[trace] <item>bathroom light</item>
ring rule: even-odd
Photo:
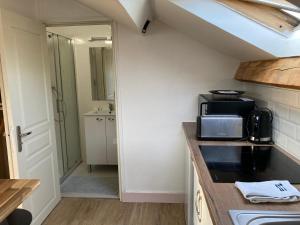
[[[89,40],[89,42],[104,41],[106,45],[107,44],[112,44],[112,39],[109,35],[108,37],[91,37]]]
[[[77,38],[74,38],[73,40],[75,43],[80,45],[85,43],[85,41],[81,39]]]
[[[107,39],[109,40],[105,40],[105,44],[110,45],[112,45],[112,40],[110,39],[111,40]]]

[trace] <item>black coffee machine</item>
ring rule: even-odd
[[[272,129],[273,115],[271,110],[267,108],[257,108],[250,114],[248,122],[249,136],[249,141],[254,143],[261,144],[271,144],[272,142]]]

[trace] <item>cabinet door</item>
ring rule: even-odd
[[[193,213],[194,211],[193,215],[194,225],[199,225],[203,224],[202,221],[202,199],[201,194],[202,190],[199,183],[198,178],[197,172],[194,166],[194,190]]]
[[[210,215],[209,211],[205,198],[201,185],[200,186],[198,175],[196,170],[194,166],[194,225],[213,225]]]
[[[186,224],[189,225],[193,225],[193,210],[194,205],[193,205],[194,179],[193,165],[192,161],[189,147],[187,143],[186,142],[185,169],[185,210]]]
[[[101,116],[86,116],[85,119],[85,127],[86,149],[86,157],[87,163],[88,165],[92,165],[107,164],[106,145],[105,122],[105,117]]]
[[[106,129],[107,147],[107,158],[108,164],[110,164],[117,165],[118,163],[117,144],[116,137],[116,124],[115,117],[113,116],[107,116],[106,119]]]

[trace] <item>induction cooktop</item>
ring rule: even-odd
[[[300,165],[279,150],[272,146],[198,146],[212,178],[215,183],[233,183],[237,181],[248,182],[254,182],[272,180],[288,180],[293,184],[300,184]]]

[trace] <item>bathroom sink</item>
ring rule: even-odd
[[[235,225],[299,225],[300,223],[300,212],[278,211],[263,211],[241,210],[230,210],[229,213],[234,224]]]
[[[86,116],[113,116],[115,115],[115,111],[91,111],[82,115]]]

